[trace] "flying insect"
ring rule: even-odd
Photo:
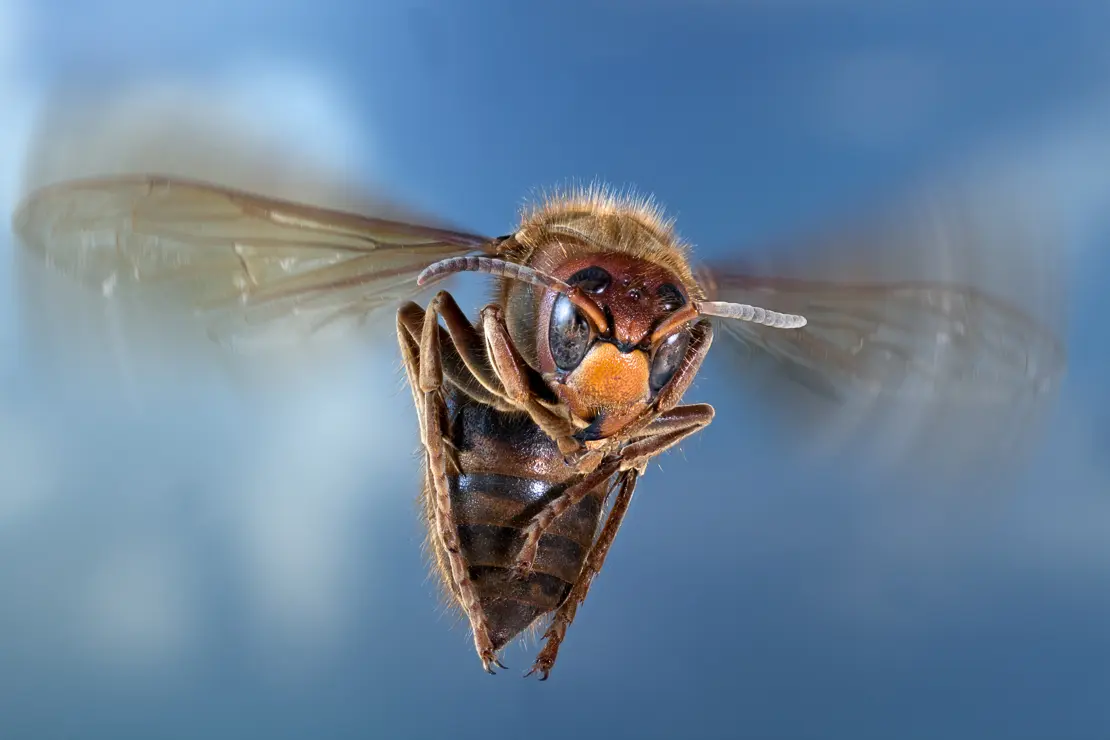
[[[395,309],[399,348],[413,397],[424,460],[422,500],[430,557],[445,589],[468,619],[480,664],[492,674],[503,646],[547,618],[544,645],[528,673],[547,679],[579,606],[599,573],[649,461],[705,428],[715,419],[712,405],[682,402],[718,335],[809,377],[882,388],[924,378],[939,394],[1041,393],[1058,379],[1064,363],[1059,341],[1024,312],[975,288],[941,282],[848,283],[759,277],[727,264],[697,264],[671,221],[651,201],[592,187],[554,195],[525,210],[513,231],[498,238],[311,206],[201,182],[157,175],[126,175],[59,182],[33,192],[17,210],[13,226],[25,246],[108,295],[131,285],[153,285],[168,294],[185,293],[219,336],[295,314],[316,328]],[[452,274],[478,272],[494,280],[494,299],[472,320],[445,290],[422,307],[410,299]]]

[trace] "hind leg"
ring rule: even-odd
[[[568,628],[575,618],[578,606],[584,601],[594,578],[598,575],[631,501],[639,474],[633,469],[619,476],[620,489],[601,532],[592,546],[579,576],[566,598],[556,611],[551,624],[544,636],[546,642],[526,677],[538,672],[541,680],[546,680],[554,664]]]
[[[403,357],[418,413],[427,467],[427,489],[432,517],[433,536],[437,537],[445,558],[453,592],[470,622],[476,651],[486,671],[493,674],[492,665],[503,667],[498,660],[489,635],[485,616],[478,601],[477,592],[462,554],[456,521],[451,506],[446,464],[452,452],[444,433],[446,422],[446,407],[442,396],[443,367],[438,320],[434,309],[426,312],[419,345],[404,324],[404,316],[398,315],[398,333]]]

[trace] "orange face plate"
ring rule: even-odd
[[[599,342],[589,352],[578,367],[565,378],[564,399],[570,406],[573,413],[581,419],[595,419],[600,416],[605,418],[604,426],[608,426],[626,416],[625,411],[631,409],[637,413],[650,401],[649,382],[649,367],[647,355],[640,350],[624,353],[611,343]]]

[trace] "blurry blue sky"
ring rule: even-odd
[[[740,380],[710,367],[694,395],[717,405],[717,423],[647,475],[616,545],[546,685],[520,679],[533,649],[508,651],[510,670],[493,679],[480,671],[462,625],[446,614],[424,570],[416,512],[415,426],[386,325],[375,350],[315,369],[257,410],[214,371],[125,378],[109,346],[34,353],[8,261],[12,300],[0,304],[0,656],[0,737],[485,737],[506,732],[541,737],[970,738],[1104,738],[1110,735],[1110,396],[1103,384],[1110,343],[1098,317],[1106,312],[1103,179],[1110,166],[1110,9],[1104,3],[818,2],[619,0],[541,4],[485,1],[157,3],[0,0],[0,195],[10,211],[36,107],[48,92],[172,84],[211,108],[213,121],[231,114],[314,162],[387,187],[405,201],[473,231],[503,234],[532,190],[594,177],[656,193],[703,255],[721,255],[808,227],[902,188],[939,166],[999,146],[1046,192],[1071,203],[1089,238],[1069,246],[1071,372],[1050,433],[1007,490],[938,492],[793,464],[786,439]],[[48,279],[39,300],[57,307],[54,320],[101,310]],[[459,291],[476,305],[482,290],[469,283]]]

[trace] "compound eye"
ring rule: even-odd
[[[653,357],[650,378],[650,386],[654,395],[671,381],[686,354],[689,344],[689,333],[683,330],[669,336],[658,346]]]
[[[571,371],[577,367],[584,357],[590,345],[591,335],[590,326],[586,317],[574,303],[565,295],[559,294],[556,298],[551,314],[548,339],[550,351],[555,364],[562,371]]]

